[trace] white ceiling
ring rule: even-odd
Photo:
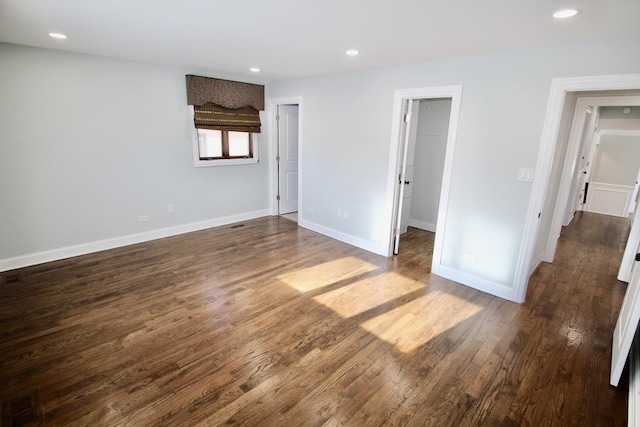
[[[264,80],[291,78],[524,48],[561,44],[579,41],[640,34],[640,0],[308,0],[0,0],[0,41],[168,65]],[[577,17],[561,21],[550,18],[553,12],[567,6],[583,10]],[[46,36],[50,32],[60,32],[69,36],[67,40],[57,40]],[[343,52],[352,47],[362,52],[358,57],[347,57]],[[248,71],[254,65],[262,70],[258,77]]]

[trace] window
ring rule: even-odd
[[[230,131],[207,129],[197,129],[198,139],[198,154],[200,160],[230,159],[235,158],[253,158],[253,153],[252,134],[248,132]]]
[[[252,84],[192,75],[186,75],[187,104],[191,106],[191,117],[193,124],[193,149],[195,166],[209,166],[254,163],[258,162],[258,140],[261,129],[260,111],[264,110],[264,86]]]
[[[244,131],[212,129],[194,126],[193,138],[194,166],[199,167],[258,163],[258,140],[259,134]],[[196,117],[193,108],[191,110],[192,116],[191,123],[194,123],[193,118]]]

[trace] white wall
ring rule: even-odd
[[[387,181],[393,94],[396,89],[463,85],[462,99],[442,255],[443,266],[465,273],[468,278],[476,278],[508,288],[512,288],[520,250],[531,189],[531,184],[516,181],[519,168],[535,168],[551,80],[561,77],[634,73],[640,71],[640,38],[622,38],[563,46],[468,57],[336,75],[276,82],[269,87],[273,97],[302,96],[304,100],[304,128],[302,132],[302,215],[306,220],[368,242],[373,246],[386,247],[389,233]],[[337,219],[336,208],[349,209],[349,220]],[[464,260],[463,254],[475,255],[474,264]],[[310,207],[314,209],[312,214],[305,211]]]
[[[444,166],[444,162],[451,105],[451,99],[429,99],[419,101],[419,118],[416,135],[414,163],[415,167],[413,181],[414,188],[412,200],[409,224],[421,228],[431,231],[435,231],[437,219]]]
[[[631,112],[625,115],[621,112],[623,107],[616,106],[618,107],[602,107],[601,109],[600,120],[598,126],[599,130],[640,130],[640,106],[633,106]],[[637,94],[639,93],[635,92],[633,93]]]
[[[640,119],[601,119],[599,123],[599,130],[640,130]]]
[[[253,165],[193,168],[191,133],[185,89],[185,75],[192,71],[0,43],[0,219],[0,261],[36,253],[99,241],[218,219],[222,222],[243,216],[263,214],[268,207],[268,161]],[[143,223],[137,222],[140,215],[149,215],[150,221]],[[167,214],[167,204],[174,204],[175,213]],[[267,139],[263,130],[261,147],[266,147]]]
[[[627,186],[634,187],[640,165],[640,136],[616,135],[603,134],[601,137],[598,150],[594,160],[593,167],[590,180],[594,182]]]
[[[622,107],[603,107],[601,112],[600,119],[598,126],[599,130],[640,130],[640,106],[633,106],[631,112],[626,115],[622,114]]]

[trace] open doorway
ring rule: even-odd
[[[407,233],[409,226],[430,232],[435,234],[439,206],[446,148],[451,109],[451,98],[435,98],[433,99],[412,99],[406,100],[406,109],[410,112],[404,120],[407,138],[402,148],[404,152],[402,156],[403,162],[404,178],[401,183],[402,187],[402,199],[398,206],[399,229],[394,246],[394,253],[398,254],[400,250],[400,240]]]
[[[599,208],[590,208],[597,205],[599,200],[618,200],[622,188],[618,186],[611,191],[611,183],[601,183],[602,179],[595,183],[592,175],[594,159],[597,155],[600,138],[613,127],[621,125],[614,123],[605,124],[599,120],[599,109],[606,107],[616,107],[620,109],[630,106],[640,105],[640,97],[630,95],[630,91],[603,92],[600,96],[578,92],[572,94],[576,106],[572,108],[571,103],[565,106],[565,110],[573,110],[573,115],[565,114],[566,129],[570,129],[568,137],[563,138],[559,135],[556,147],[556,155],[565,152],[564,159],[560,155],[550,174],[559,178],[549,183],[548,195],[542,215],[550,220],[549,226],[540,228],[538,235],[539,242],[547,244],[537,244],[539,254],[532,269],[541,261],[552,262],[554,257],[558,238],[562,227],[568,224],[576,210],[576,196],[582,197],[580,208],[601,213]],[[601,196],[594,202],[594,194]],[[623,201],[623,203],[628,211],[628,202]],[[553,192],[557,192],[554,201]]]
[[[611,93],[621,94],[625,91],[631,91],[636,95],[640,89],[640,74],[603,76],[553,79],[549,99],[537,164],[536,176],[534,180],[521,248],[515,278],[512,298],[513,302],[524,302],[530,275],[540,262],[547,246],[552,241],[556,242],[561,227],[552,229],[552,219],[559,218],[561,224],[565,212],[566,204],[558,209],[557,199],[567,203],[572,174],[578,167],[565,168],[564,159],[577,160],[577,141],[571,148],[575,152],[573,156],[567,154],[569,148],[567,140],[571,127],[580,128],[579,124],[573,122],[573,115],[578,96],[604,96]],[[565,192],[567,196],[560,198],[559,191]],[[555,217],[554,213],[560,214]]]
[[[444,227],[446,218],[457,126],[462,92],[462,86],[441,87],[397,90],[394,96],[394,110],[392,126],[392,140],[390,152],[388,186],[393,190],[388,193],[391,198],[390,202],[389,255],[396,254],[400,251],[401,228],[406,225],[435,230],[432,265],[432,273],[440,274],[441,255],[444,238]],[[421,120],[424,128],[423,142],[427,143],[436,139],[442,139],[444,154],[438,159],[432,159],[438,166],[436,172],[426,163],[416,169],[415,157],[424,148],[428,154],[431,147],[426,143],[419,151],[416,145],[410,151],[409,143],[412,132],[419,134]],[[405,189],[415,184],[409,191],[412,200],[410,204],[418,207],[405,209]],[[416,120],[414,132],[411,128],[411,113],[419,115],[423,114],[423,119]],[[431,174],[438,174],[438,183],[434,183]],[[431,209],[423,209],[422,218],[418,212],[423,208],[423,203]],[[427,111],[431,108],[439,111],[433,115]],[[427,184],[414,183],[416,179],[424,180]],[[427,186],[435,187],[429,196]],[[428,217],[435,205],[435,214]],[[409,160],[409,177],[407,173],[407,160]],[[446,123],[442,118],[449,118]],[[414,160],[413,169],[410,162]],[[414,218],[410,217],[413,210]]]

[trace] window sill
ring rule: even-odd
[[[228,159],[206,160],[194,159],[194,167],[200,167],[223,166],[239,165],[248,164],[257,164],[259,161],[259,159],[254,157],[255,158],[248,158]]]

